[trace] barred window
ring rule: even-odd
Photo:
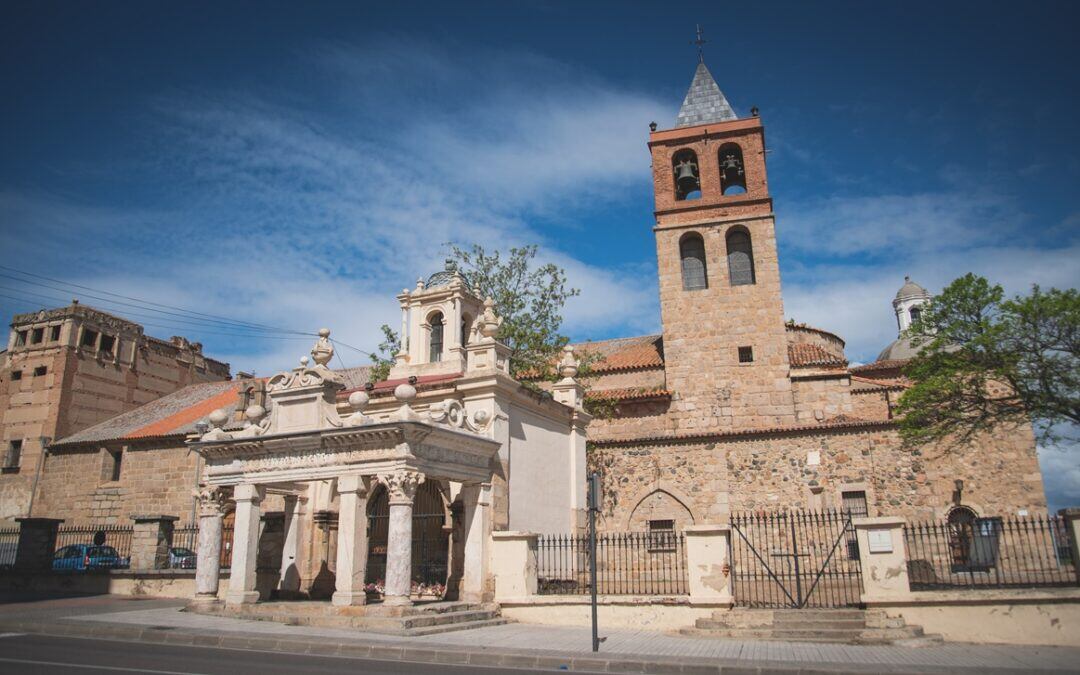
[[[680,243],[680,250],[683,284],[684,290],[695,290],[707,288],[707,268],[704,242],[701,236],[695,232],[682,236]]]
[[[676,545],[674,524],[674,520],[667,519],[665,520],[649,520],[647,525],[649,537],[649,549],[652,551],[668,551],[675,550]]]
[[[22,443],[21,439],[10,440],[4,458],[3,469],[17,469],[20,465],[21,459]]]
[[[734,229],[728,233],[726,240],[730,284],[734,286],[756,284],[751,238],[749,233],[742,229]]]

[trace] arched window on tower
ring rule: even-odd
[[[675,193],[677,201],[697,199],[701,198],[701,187],[698,161],[695,152],[686,148],[674,154],[672,164],[675,186]]]
[[[730,195],[745,194],[747,191],[745,169],[742,152],[740,146],[734,143],[728,143],[721,146],[718,151],[721,182],[721,195]]]
[[[468,314],[462,314],[461,323],[460,344],[465,347],[468,343],[471,330],[471,325],[472,321]]]
[[[707,270],[704,241],[699,233],[688,233],[681,238],[679,243],[683,284],[684,290],[694,290],[707,288]]]
[[[729,279],[732,286],[755,284],[756,281],[751,238],[745,228],[737,227],[730,230],[726,237],[727,252]]]
[[[444,340],[444,321],[442,313],[435,313],[430,317],[429,358],[429,362],[438,362],[442,360],[442,356]]]
[[[912,323],[918,321],[921,316],[921,307],[912,307],[909,311],[910,318]]]

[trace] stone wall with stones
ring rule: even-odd
[[[773,510],[796,508],[839,508],[844,490],[865,490],[871,515],[896,515],[911,518],[942,518],[953,505],[954,480],[964,479],[963,502],[982,514],[1046,513],[1046,501],[1030,428],[1005,429],[966,448],[927,447],[911,449],[902,447],[895,426],[884,424],[869,427],[733,436],[709,442],[647,443],[628,445],[594,445],[590,451],[590,468],[601,473],[605,496],[603,524],[609,531],[641,526],[642,514],[651,513],[697,523],[721,521],[728,510]],[[680,515],[684,506],[690,515]]]
[[[816,375],[809,375],[796,379],[794,376],[791,382],[797,421],[801,424],[820,422],[842,415],[853,415],[853,407],[850,394],[850,377],[843,372],[835,372]]]

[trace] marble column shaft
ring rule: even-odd
[[[389,509],[386,575],[384,591],[384,605],[404,605],[411,604],[412,521],[413,501],[417,489],[424,480],[424,475],[417,472],[403,470],[388,474],[380,474],[377,479],[387,488],[389,499]]]
[[[204,603],[217,602],[220,576],[220,562],[225,494],[221,488],[204,488],[199,495],[199,513],[196,572],[195,570],[196,594],[194,601]]]

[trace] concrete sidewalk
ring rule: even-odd
[[[514,624],[422,637],[400,637],[364,634],[349,630],[296,626],[183,613],[181,601],[147,600],[98,596],[0,605],[0,630],[160,643],[226,647],[348,657],[360,657],[421,662],[461,663],[596,672],[704,673],[889,672],[910,673],[1080,672],[1080,648],[952,644],[914,648],[890,646],[863,646],[691,638],[641,630],[600,630],[607,638],[598,654],[591,653],[589,629]]]

